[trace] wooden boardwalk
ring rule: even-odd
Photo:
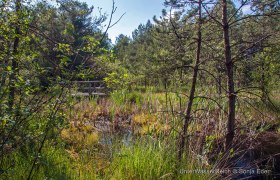
[[[96,80],[94,81],[73,81],[73,85],[77,87],[77,91],[72,93],[72,96],[106,96],[106,90],[107,90],[105,85],[103,81],[100,81]]]

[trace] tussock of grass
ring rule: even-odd
[[[116,156],[109,169],[107,170],[108,178],[123,179],[158,179],[162,176],[168,174],[174,177],[175,165],[175,160],[174,156],[168,153],[165,149],[161,147],[159,143],[155,143],[151,142],[150,143],[144,142],[140,142],[139,144],[135,144],[129,147],[125,146],[122,146],[119,152]]]

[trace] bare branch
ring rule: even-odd
[[[280,15],[280,12],[276,12],[274,13],[260,14],[254,14],[248,15],[236,20],[236,21],[231,22],[233,23],[229,23],[229,26],[232,26],[240,21],[247,19],[253,18],[256,17],[268,17],[276,15]]]
[[[115,23],[111,24],[112,22],[113,16],[117,9],[117,7],[115,7],[115,2],[116,1],[112,0],[112,10],[110,16],[109,22],[105,31],[103,34],[102,38],[100,39],[100,43],[103,41],[106,36],[107,33],[109,29],[118,23],[122,18],[125,14],[125,13],[120,16],[120,17]]]
[[[218,20],[212,15],[211,14],[208,10],[206,6],[202,4],[202,6],[209,17],[215,21],[215,22],[221,26],[223,26],[222,23]],[[215,6],[216,6],[216,5],[215,4]]]
[[[232,21],[231,20],[241,9],[242,8],[248,3],[248,0],[245,0],[240,6],[232,15],[231,18],[230,16],[228,22]]]

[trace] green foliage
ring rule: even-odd
[[[130,78],[128,77],[130,76],[126,73],[122,74],[123,73],[113,72],[111,73],[109,73],[104,79],[105,82],[108,88],[116,90],[119,89],[124,89],[128,87]]]
[[[49,149],[44,153],[44,146],[57,142],[61,130],[66,126],[64,110],[72,99],[68,97],[71,86],[71,81],[79,79],[94,79],[96,75],[91,72],[94,59],[105,53],[108,57],[112,54],[108,49],[108,42],[105,36],[105,43],[100,41],[101,31],[99,28],[105,17],[102,16],[98,22],[90,18],[92,10],[86,4],[75,1],[65,1],[61,2],[60,7],[55,7],[45,2],[40,2],[33,4],[24,1],[8,1],[0,2],[0,84],[0,157],[0,162],[1,170],[8,169],[13,162],[22,163],[24,170],[14,169],[8,177],[12,179],[27,178],[28,172],[35,171],[33,163],[37,161],[39,155],[45,153],[44,159],[53,158],[49,153],[54,152],[56,149]],[[28,157],[24,163],[23,154],[24,151],[28,151]],[[47,175],[37,176],[38,180]],[[90,145],[92,139],[86,139]],[[38,168],[39,174],[43,172]],[[69,7],[72,11],[66,11]],[[54,166],[50,160],[51,166]]]

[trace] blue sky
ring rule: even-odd
[[[152,20],[152,19],[155,14],[158,18],[159,17],[164,6],[163,7],[164,0],[115,0],[116,6],[117,6],[117,10],[115,14],[113,19],[116,21],[123,13],[126,13],[123,17],[120,22],[110,29],[108,33],[110,38],[114,44],[115,38],[115,37],[119,35],[120,34],[124,34],[130,36],[131,36],[132,31],[137,28],[140,23],[145,23],[149,20],[148,19]],[[107,12],[105,13],[110,14],[112,6],[112,0],[81,0],[95,7],[95,11],[98,7],[102,8],[102,13]]]

